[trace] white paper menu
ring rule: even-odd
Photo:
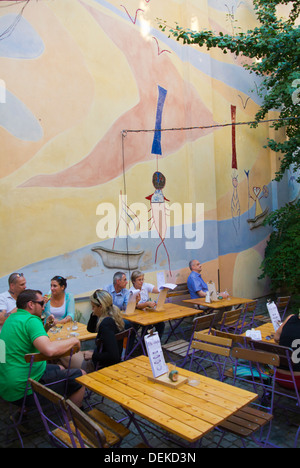
[[[153,375],[155,378],[160,376],[168,372],[168,368],[165,362],[160,340],[158,333],[154,331],[154,333],[146,335],[144,339],[146,346],[148,355],[150,362]]]
[[[131,315],[135,313],[136,305],[137,295],[140,294],[140,290],[133,290],[135,291],[130,291],[129,296],[128,303],[125,312],[127,315]]]
[[[270,302],[272,303],[267,303],[267,307],[271,321],[273,325],[275,332],[277,331],[281,324],[281,318],[276,305],[274,302]]]
[[[160,292],[158,297],[157,302],[156,311],[160,311],[163,310],[163,307],[165,303],[167,297],[168,291],[170,288],[172,290],[176,288],[177,285],[175,284],[169,283],[165,283],[159,287]]]

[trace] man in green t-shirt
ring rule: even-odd
[[[50,358],[55,358],[69,351],[74,347],[80,348],[80,341],[76,338],[72,338],[64,340],[51,342],[44,328],[41,318],[42,312],[44,308],[44,300],[41,292],[35,290],[27,289],[18,295],[17,304],[17,312],[9,316],[5,322],[1,331],[0,338],[5,344],[5,362],[0,364],[0,396],[5,400],[18,405],[22,404],[29,372],[29,364],[25,362],[24,358],[25,354],[40,352]],[[45,384],[57,381],[65,378],[67,370],[58,365],[49,364],[44,361],[34,363],[31,372],[31,378]],[[68,396],[76,405],[81,406],[85,388],[74,380],[86,372],[79,369],[74,369],[70,371],[68,382]],[[50,387],[62,395],[64,391],[64,383]],[[26,399],[26,405],[33,403],[32,395],[30,398],[31,391],[29,391],[28,402]]]

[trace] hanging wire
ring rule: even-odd
[[[203,126],[180,127],[176,128],[148,129],[141,129],[137,130],[131,129],[122,130],[122,135],[125,136],[129,133],[142,133],[153,132],[162,131],[160,132],[174,131],[195,130],[200,129],[221,128],[230,126],[249,125],[259,124],[264,123],[288,121],[295,120],[299,120],[300,116],[298,117],[291,117],[275,119],[262,120],[258,121],[238,122]]]
[[[126,177],[125,162],[125,146],[124,144],[127,133],[126,131],[122,131],[122,155],[123,175],[123,185],[125,198],[127,195]],[[130,279],[130,270],[129,251],[128,231],[128,226],[126,222],[126,242],[127,262],[127,269],[129,273],[128,275]]]

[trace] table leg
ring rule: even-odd
[[[172,322],[173,321],[169,320],[170,330],[166,339],[165,343],[165,345],[173,334],[174,334],[177,339],[177,337],[175,331],[177,329],[184,319],[183,317],[175,322],[174,326],[173,327]]]
[[[123,406],[122,408],[127,415],[129,419],[129,422],[127,426],[129,429],[129,427],[132,422],[135,426],[145,444],[150,448],[151,448],[151,446],[148,441],[137,421],[134,414],[125,408]]]

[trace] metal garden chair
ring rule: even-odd
[[[298,389],[294,372],[293,359],[293,350],[287,347],[281,346],[277,344],[267,343],[259,341],[251,341],[250,344],[253,349],[272,353],[276,353],[279,357],[280,361],[276,370],[275,403],[274,401],[275,406],[282,407],[288,410],[299,413],[300,407],[300,390]],[[280,367],[288,371],[288,375],[280,374]]]
[[[75,405],[71,401],[66,399],[49,388],[31,379],[28,379],[32,388],[36,404],[46,431],[52,444],[56,447],[75,448],[105,448],[118,447],[122,441],[124,437],[130,433],[128,429],[100,411],[95,409],[88,413],[84,413]],[[46,402],[51,402],[55,407],[57,411],[48,413]]]
[[[209,369],[210,373],[212,364],[217,371],[219,380],[223,381],[226,367],[228,360],[230,360],[232,344],[232,340],[228,338],[220,337],[211,334],[209,335],[199,332],[195,332],[193,338],[191,345],[192,352],[191,356],[189,369],[191,370],[194,364],[197,373],[201,369],[207,377],[207,366]]]
[[[181,339],[162,345],[162,348],[168,360],[173,363],[180,367],[184,367],[192,355],[192,351],[191,346],[193,338],[195,331],[205,331],[208,335],[211,331],[211,327],[213,326],[216,315],[215,313],[210,314],[199,317],[194,318],[191,333],[190,339],[189,341]]]
[[[287,311],[291,298],[291,296],[286,296],[282,297],[278,297],[276,303],[277,308],[279,313],[281,317],[281,321],[283,321],[285,317]]]
[[[257,312],[258,300],[254,300],[256,301],[245,304],[243,312],[244,313],[242,327],[241,326],[243,334],[246,330],[247,330],[257,326],[257,324],[255,320],[255,317]]]
[[[243,322],[244,312],[243,308],[238,308],[240,309],[236,309],[224,312],[218,328],[221,331],[227,332],[231,332],[237,334],[242,333]]]
[[[14,404],[7,402],[9,403],[10,423],[8,423],[6,428],[7,436],[7,445],[10,441],[8,435],[9,431],[13,430],[15,431],[20,442],[22,448],[24,448],[23,438],[24,434],[29,434],[31,430],[24,429],[23,425],[25,416],[27,416],[36,410],[34,403],[29,405],[29,397],[31,390],[29,381],[34,363],[39,362],[52,360],[50,358],[40,353],[31,353],[24,356],[25,361],[29,364],[28,375],[22,404],[18,409]],[[71,358],[73,354],[79,351],[78,347],[73,347],[70,351],[59,357],[69,357],[69,364],[68,371],[64,380],[66,382],[65,389],[65,394],[67,390],[68,380],[68,373],[70,369]],[[55,385],[58,381],[48,384],[48,386]]]
[[[248,383],[259,396],[258,403],[251,404],[240,410],[221,424],[218,428],[223,433],[218,445],[220,444],[226,432],[229,432],[241,438],[243,447],[246,447],[245,439],[250,438],[258,445],[264,447],[274,446],[269,441],[271,431],[273,416],[273,411],[275,388],[275,382],[276,368],[280,362],[279,358],[276,354],[237,347],[232,350],[232,356],[235,360],[234,379],[235,386],[238,381]],[[245,366],[247,361],[250,373],[241,375],[237,373],[241,362]],[[262,366],[267,366],[275,371],[266,376]]]

